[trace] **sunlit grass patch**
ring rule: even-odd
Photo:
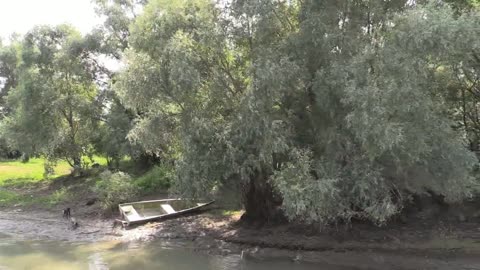
[[[107,164],[107,158],[102,156],[93,156],[92,160],[88,157],[84,157],[83,156],[82,161],[84,164],[88,164],[90,167],[93,163],[97,163],[102,166],[106,166]]]
[[[237,216],[241,216],[244,212],[244,210],[234,210],[218,209],[214,209],[210,211],[208,211],[212,214],[216,216],[233,217]]]
[[[10,186],[21,187],[40,182],[46,180],[44,176],[44,167],[45,159],[41,158],[31,158],[28,162],[24,163],[20,161],[0,161],[0,186]],[[48,177],[52,179],[70,174],[71,170],[71,166],[65,161],[59,161],[54,168],[54,174]],[[95,162],[103,166],[107,164],[106,158],[97,156],[93,156],[93,162],[89,161],[90,166],[94,162]]]
[[[242,210],[222,210],[222,213],[220,213],[224,216],[234,216],[241,215],[245,212]]]
[[[41,181],[44,179],[44,159],[40,158],[31,158],[28,163],[23,163],[20,161],[6,161],[0,162],[0,186],[7,184],[8,185],[17,184],[21,185],[24,183],[33,183]],[[53,178],[60,176],[70,174],[70,166],[65,162],[59,162],[54,169],[54,173]]]
[[[221,215],[223,216],[230,217],[234,217],[244,215],[242,214],[246,211],[242,210],[222,210],[222,211]]]

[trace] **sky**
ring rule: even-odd
[[[86,33],[96,25],[101,24],[101,19],[97,17],[94,11],[94,6],[90,0],[0,0],[0,37],[3,39],[8,39],[12,33],[16,32],[22,34],[24,34],[36,25],[42,24],[55,25],[63,23],[68,23],[73,25],[83,33]]]

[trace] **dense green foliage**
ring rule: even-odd
[[[4,78],[1,136],[10,148],[55,159],[64,159],[76,166],[82,166],[80,156],[102,153],[114,166],[125,155],[139,161],[163,164],[135,182],[140,189],[152,191],[172,186],[172,191],[191,196],[215,196],[224,189],[235,190],[246,209],[246,218],[262,221],[274,220],[281,211],[290,219],[308,223],[326,224],[358,218],[382,224],[401,211],[414,194],[434,193],[448,202],[457,202],[474,195],[479,185],[472,173],[478,161],[474,152],[480,150],[480,115],[478,111],[480,91],[480,13],[478,1],[458,0],[443,1],[373,0],[364,1],[338,0],[315,1],[251,0],[212,1],[208,0],[138,1],[97,0],[98,12],[107,18],[104,25],[83,38],[70,27],[36,28],[21,40],[0,48],[0,77]],[[133,186],[131,179],[120,173],[108,176],[98,187],[108,208]],[[121,59],[123,68],[118,72],[109,71],[97,61],[99,56]]]
[[[101,205],[103,209],[108,210],[115,210],[119,203],[123,203],[128,201],[136,196],[138,191],[135,186],[132,182],[132,178],[127,174],[122,172],[113,173],[109,171],[104,171],[100,176],[101,179],[99,180],[93,190],[98,194]]]
[[[170,187],[174,176],[172,168],[169,167],[162,164],[163,165],[156,166],[141,176],[135,179],[134,183],[143,193],[148,194],[155,193],[155,192],[168,190]]]

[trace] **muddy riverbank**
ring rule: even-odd
[[[442,224],[430,225],[426,227],[399,226],[373,230],[366,227],[358,226],[347,233],[343,231],[324,233],[300,232],[287,226],[281,226],[266,228],[250,228],[237,225],[238,216],[223,216],[209,213],[169,220],[159,223],[151,223],[126,229],[113,225],[113,219],[107,219],[96,216],[81,215],[77,216],[80,226],[76,230],[71,229],[67,220],[62,219],[60,213],[44,210],[0,210],[0,232],[19,239],[51,240],[56,241],[85,242],[113,241],[146,243],[156,241],[186,241],[190,242],[197,252],[206,254],[225,255],[236,254],[250,260],[267,260],[271,259],[309,262],[361,269],[480,269],[480,225],[472,223],[453,226]]]

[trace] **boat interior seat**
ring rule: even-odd
[[[171,205],[167,204],[161,204],[162,209],[168,214],[171,214],[176,213],[176,212]]]
[[[121,206],[122,210],[124,213],[126,219],[130,222],[142,219],[140,215],[138,213],[133,206],[129,205],[125,206]]]

